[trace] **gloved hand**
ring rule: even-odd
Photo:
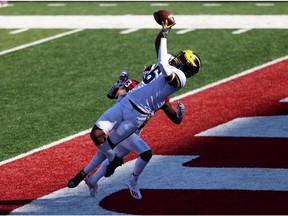
[[[176,114],[177,118],[183,118],[183,117],[185,110],[185,105],[183,104],[178,100],[177,103],[177,110]]]
[[[129,75],[127,70],[125,70],[121,72],[119,76],[118,81],[112,85],[107,94],[107,97],[111,99],[115,99],[116,98],[116,94],[120,86],[125,86],[126,83],[129,78]]]
[[[173,24],[169,25],[168,24],[168,20],[165,20],[165,22],[162,22],[162,34],[164,38],[167,38],[168,36],[168,34],[171,29],[176,23],[174,22]]]
[[[125,71],[122,71],[119,77],[118,81],[120,84],[125,85],[125,84],[129,77],[128,71],[127,70],[123,70]]]

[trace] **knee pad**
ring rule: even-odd
[[[139,155],[141,159],[145,161],[145,162],[149,162],[149,161],[152,157],[152,151],[150,150],[148,150],[144,152]]]

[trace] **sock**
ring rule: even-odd
[[[105,155],[100,151],[97,151],[97,152],[89,163],[84,169],[84,171],[87,175],[90,172],[100,164],[106,159]]]
[[[139,176],[142,172],[146,166],[148,162],[146,162],[139,157],[138,157],[135,163],[135,165],[132,173],[130,179],[131,180],[137,181]]]
[[[104,175],[106,171],[106,168],[109,162],[108,160],[105,160],[97,170],[89,179],[91,184],[96,185],[98,182]]]
[[[99,146],[98,145],[98,150],[99,148],[106,157],[107,157],[110,162],[114,159],[115,155],[114,151],[112,149],[109,144],[108,139],[106,139],[104,143]]]
[[[137,182],[138,180],[139,175],[135,175],[132,171],[132,173],[130,177],[130,181],[134,181]]]

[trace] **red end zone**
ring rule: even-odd
[[[281,99],[288,97],[288,87],[287,83],[288,77],[288,59],[258,70],[252,73],[221,84],[181,99],[187,108],[182,125],[175,125],[166,118],[162,112],[158,112],[145,128],[142,136],[150,145],[154,154],[163,155],[199,155],[200,157],[191,161],[187,161],[184,165],[190,167],[234,167],[287,168],[288,160],[287,154],[288,150],[287,139],[283,138],[271,138],[195,137],[196,134],[239,117],[258,116],[288,115],[288,103],[280,103]],[[130,214],[239,214],[288,214],[286,204],[287,192],[280,191],[268,192],[243,191],[185,190],[143,190],[143,200],[138,204],[139,208],[132,209],[131,205],[136,201],[129,197],[124,198],[121,191],[106,198],[101,202],[101,206],[107,209]],[[4,214],[37,198],[66,186],[67,180],[87,164],[96,150],[88,135],[85,135],[39,152],[10,163],[1,166],[1,189],[0,213]],[[178,205],[174,210],[168,211],[167,205]],[[179,197],[184,202],[175,202],[175,196]],[[117,199],[117,205],[122,206],[116,209],[113,199]],[[269,199],[271,192],[276,199]],[[150,206],[148,210],[139,206]],[[245,211],[239,207],[246,206]],[[252,199],[244,199],[249,195]],[[189,199],[193,205],[189,205]]]

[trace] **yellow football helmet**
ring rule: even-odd
[[[188,78],[198,73],[202,65],[200,57],[193,51],[189,50],[183,50],[185,51],[180,51],[170,62],[171,65],[181,70],[186,76]]]

